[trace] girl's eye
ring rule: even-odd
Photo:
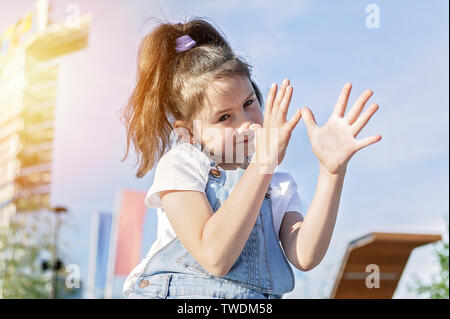
[[[244,104],[244,107],[248,106],[252,104],[254,100],[252,99],[248,101]]]
[[[244,108],[249,106],[255,101],[252,99],[250,100],[249,100],[244,104]],[[228,116],[230,116],[226,114],[222,116],[219,120],[219,122],[220,122],[224,121],[228,119],[228,117],[226,118],[223,117]]]
[[[229,116],[226,114],[222,116],[219,120],[219,122],[225,121],[227,119],[229,118],[225,118],[224,120],[224,116]]]

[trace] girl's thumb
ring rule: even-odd
[[[303,119],[307,128],[312,128],[316,126],[317,126],[314,115],[313,114],[311,110],[307,107],[303,107],[301,110]]]
[[[254,123],[250,125],[249,128],[254,131],[257,131],[257,129],[262,127],[261,125],[257,123]]]

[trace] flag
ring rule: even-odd
[[[144,203],[146,192],[127,189],[116,192],[115,205],[112,226],[108,265],[105,292],[105,298],[112,298],[114,286],[114,275],[128,276],[131,271],[140,261],[143,228],[143,224],[147,208]]]
[[[91,233],[89,258],[88,281],[88,285],[87,293],[89,299],[97,297],[97,291],[103,292],[105,288],[106,282],[107,267],[109,251],[109,246],[111,234],[112,218],[112,212],[103,212],[95,211],[92,216]]]
[[[111,244],[113,257],[110,261],[113,267],[113,274],[127,276],[138,263],[141,255],[141,246],[143,225],[146,209],[144,202],[146,193],[141,191],[126,189],[128,190],[121,190],[116,196],[116,210],[113,222],[112,240]]]
[[[16,25],[14,24],[9,27],[3,32],[3,36],[2,36],[4,40],[7,40],[11,38],[15,32],[16,29]]]
[[[127,276],[140,260],[142,239],[143,225],[146,209],[147,209],[144,203],[146,193],[144,192],[132,190],[123,190],[118,221],[117,243],[115,261],[115,270],[113,274]]]
[[[100,213],[99,216],[98,233],[97,250],[96,265],[95,288],[100,288],[98,289],[104,290],[106,282],[107,265],[108,261],[108,255],[109,245],[111,233],[112,217],[112,213]]]
[[[33,16],[32,12],[30,12],[24,16],[21,20],[19,25],[19,29],[21,33],[25,33],[31,29],[33,20]]]

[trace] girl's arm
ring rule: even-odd
[[[351,89],[351,84],[347,83],[342,90],[332,114],[326,124],[322,127],[318,127],[311,111],[306,107],[301,110],[313,151],[319,161],[319,175],[315,194],[304,221],[301,221],[301,215],[293,213],[284,217],[280,237],[288,258],[296,267],[302,270],[310,270],[319,264],[327,251],[335,225],[344,179],[348,162],[356,152],[365,147],[381,140],[381,135],[376,135],[358,140],[354,139],[378,109],[378,104],[373,104],[360,116],[364,106],[373,93],[369,90],[365,91],[346,115],[344,115]]]
[[[161,201],[171,224],[179,239],[196,260],[210,273],[217,276],[222,276],[227,274],[239,256],[255,224],[263,199],[271,180],[272,174],[260,174],[259,169],[255,163],[250,163],[245,172],[225,202],[214,214],[205,194],[200,192],[192,191],[167,191],[161,193]]]
[[[308,271],[320,264],[329,246],[336,221],[344,179],[344,174],[337,175],[331,174],[322,166],[320,168],[315,194],[305,218],[299,212],[288,212],[284,215],[280,231],[280,239],[287,258],[295,267],[303,271]]]

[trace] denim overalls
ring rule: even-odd
[[[152,256],[131,289],[128,298],[156,298],[161,299],[184,298],[220,298],[233,299],[237,298],[258,299],[280,299],[283,294],[293,290],[295,282],[293,272],[283,252],[276,235],[273,224],[272,207],[269,188],[264,199],[257,219],[250,235],[239,257],[227,275],[220,277],[208,273],[190,254],[176,237]],[[212,209],[215,213],[228,197],[245,170],[241,168],[233,170],[219,170],[214,161],[210,160],[212,169],[210,170],[205,192]]]

